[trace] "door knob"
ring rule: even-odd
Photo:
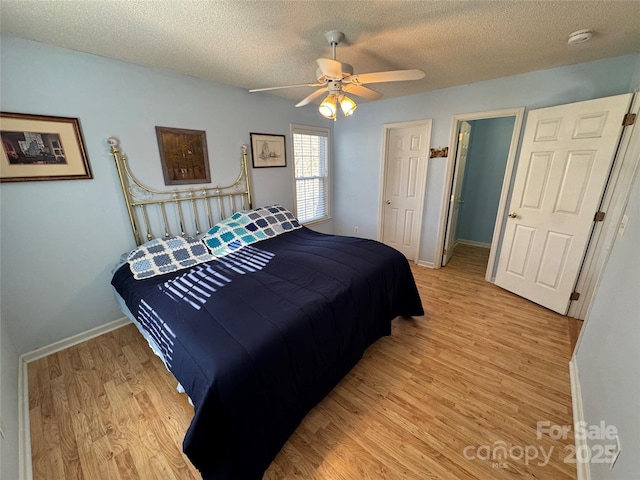
[[[390,200],[386,200],[386,202],[385,202],[388,206],[389,204],[390,206],[391,202]]]
[[[517,216],[517,212],[512,211],[507,215],[511,218],[516,218]]]

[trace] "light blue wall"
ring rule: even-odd
[[[212,180],[216,184],[230,184],[239,173],[240,146],[250,142],[249,132],[285,134],[290,149],[290,123],[333,127],[314,108],[294,108],[295,102],[266,94],[251,94],[244,90],[166,71],[155,70],[2,35],[0,45],[0,107],[1,111],[75,117],[80,120],[94,178],[90,180],[3,183],[0,187],[1,329],[2,338],[1,365],[2,384],[0,417],[7,423],[8,438],[2,441],[2,478],[15,478],[17,434],[17,381],[18,355],[122,317],[113,298],[110,286],[110,270],[121,253],[134,246],[112,158],[108,154],[106,141],[109,136],[117,136],[136,176],[152,187],[164,187],[154,127],[158,125],[206,131]],[[280,203],[293,209],[293,188],[290,150],[288,150],[288,168],[250,170],[256,204]]]
[[[576,65],[545,70],[403,97],[360,104],[355,114],[350,118],[339,117],[335,125],[334,202],[334,228],[337,233],[352,234],[354,225],[359,226],[362,237],[376,238],[379,201],[379,192],[382,150],[382,133],[384,124],[423,119],[433,119],[431,147],[449,146],[453,114],[459,114],[522,107],[532,109],[614,95],[628,92],[631,79],[640,60],[640,55],[635,54]],[[426,262],[435,262],[438,232],[440,225],[447,162],[451,159],[429,159],[422,234],[419,259]]]
[[[515,121],[515,116],[471,121],[472,128],[462,190],[462,198],[465,203],[461,206],[456,233],[456,239],[468,240],[487,244],[491,243],[507,160]]]
[[[289,140],[289,123],[329,125],[314,109],[294,108],[294,102],[265,94],[251,94],[244,90],[169,72],[159,71],[11,37],[1,37],[1,107],[3,111],[79,117],[95,179],[89,180],[7,183],[1,185],[2,215],[2,315],[17,349],[21,353],[121,317],[110,291],[110,270],[115,259],[133,244],[112,158],[108,154],[106,139],[112,135],[118,137],[136,175],[152,187],[164,187],[154,126],[158,125],[206,131],[213,184],[231,184],[239,172],[240,146],[249,142],[249,132],[284,134]],[[288,168],[251,169],[255,204],[281,203],[293,209],[293,188],[290,151],[288,151]]]
[[[640,375],[637,370],[640,365],[640,176],[637,175],[626,211],[629,220],[624,237],[617,237],[596,294],[595,300],[586,322],[578,350],[576,354],[582,394],[585,421],[590,425],[600,425],[601,421],[616,427],[620,436],[621,454],[613,469],[609,471],[608,464],[591,463],[591,479],[625,480],[638,477],[640,469]],[[609,445],[612,441],[594,440],[590,444]]]

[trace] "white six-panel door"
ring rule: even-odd
[[[497,285],[562,314],[566,312],[592,229],[595,214],[599,206],[622,130],[622,120],[629,107],[632,94],[617,96],[529,111],[528,115],[513,190],[495,281]]]
[[[393,128],[388,130],[386,142],[383,201],[382,214],[382,242],[395,248],[404,254],[409,260],[416,260],[418,255],[422,209],[424,198],[424,185],[426,174],[426,162],[429,145],[427,134],[431,129],[422,125]]]

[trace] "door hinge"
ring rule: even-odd
[[[445,247],[443,250],[443,255],[446,255],[447,254],[447,250]]]
[[[629,126],[634,125],[636,118],[636,114],[634,113],[627,113],[623,118],[622,126]]]
[[[575,301],[579,300],[580,296],[580,293],[573,291],[571,294],[570,299],[571,301]]]
[[[604,221],[605,217],[605,212],[599,211],[595,214],[593,222],[600,222]]]

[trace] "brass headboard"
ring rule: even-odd
[[[218,186],[194,187],[185,189],[157,190],[147,187],[135,178],[130,169],[126,157],[119,149],[119,141],[111,136],[108,140],[111,155],[114,157],[135,241],[138,245],[159,236],[186,235],[196,236],[206,231],[216,223],[238,211],[252,208],[251,192],[247,166],[247,145],[242,146],[240,172],[235,182],[227,186]],[[155,232],[162,232],[158,236]]]

